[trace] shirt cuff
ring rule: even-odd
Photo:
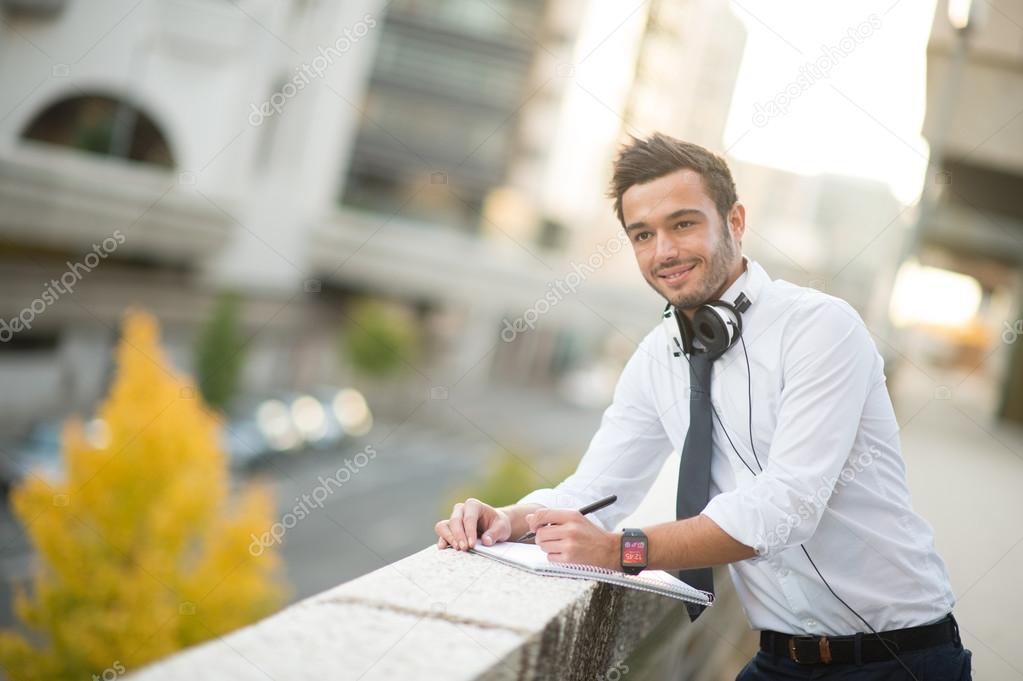
[[[555,495],[554,491],[550,489],[540,489],[529,493],[518,501],[517,504],[527,504],[534,503],[549,507],[553,506],[553,499]]]
[[[748,559],[752,563],[756,563],[773,555],[777,550],[781,548],[777,542],[772,545],[761,530],[749,527],[748,519],[744,518],[740,510],[735,508],[735,496],[725,493],[713,497],[701,513],[711,519],[726,533],[737,541],[752,548],[756,555]]]

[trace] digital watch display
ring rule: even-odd
[[[641,530],[634,528],[625,528],[621,540],[621,565],[622,571],[628,574],[637,574],[647,567],[648,557],[648,538]]]

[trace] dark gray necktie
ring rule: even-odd
[[[690,420],[681,457],[676,505],[676,518],[680,520],[698,515],[709,502],[710,477],[712,450],[712,409],[709,391],[710,386],[713,360],[704,353],[691,353],[690,358]],[[695,588],[713,593],[713,575],[711,567],[681,570],[678,578]],[[691,603],[685,603],[691,621],[695,621],[706,607]]]

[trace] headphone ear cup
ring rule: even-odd
[[[693,345],[694,331],[689,319],[681,311],[676,308],[673,313],[677,321],[678,327],[681,335],[684,352],[689,353],[693,352]]]
[[[693,328],[696,337],[706,349],[709,354],[715,356],[720,354],[723,345],[722,340],[723,330],[720,326],[720,322],[710,305],[701,305],[693,316]]]
[[[735,312],[729,305],[718,305],[716,301],[701,306],[694,315],[693,328],[695,335],[706,348],[709,354],[717,356],[727,351],[738,338],[738,329],[736,321],[732,316]]]

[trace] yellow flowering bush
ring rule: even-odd
[[[9,679],[85,679],[112,669],[130,671],[150,661],[254,621],[277,609],[284,599],[283,587],[275,580],[280,558],[269,548],[256,558],[247,551],[251,536],[268,528],[274,508],[268,491],[256,487],[231,496],[226,456],[219,446],[219,417],[204,406],[193,382],[175,372],[160,350],[158,322],[145,312],[128,314],[117,351],[117,371],[109,394],[97,415],[105,425],[101,438],[87,438],[81,421],[68,422],[62,435],[63,480],[51,481],[30,475],[12,494],[12,506],[38,556],[30,591],[16,594],[15,611],[29,636],[11,631],[0,633],[0,661]]]

